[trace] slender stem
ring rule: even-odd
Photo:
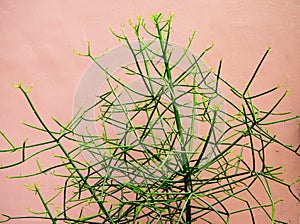
[[[71,158],[69,154],[65,149],[61,143],[52,133],[48,128],[38,113],[30,99],[26,91],[20,86],[21,87],[19,87],[25,96],[31,108],[38,119],[39,121],[50,136],[56,141],[57,145],[61,150],[69,161],[72,166],[75,170],[78,175],[83,182],[84,182],[85,179]],[[114,221],[105,208],[103,204],[97,197],[95,193],[95,190],[87,183],[86,182],[86,187],[99,206],[106,215],[111,222],[112,223],[114,223]]]
[[[50,210],[49,209],[47,204],[41,194],[39,189],[37,185],[35,183],[34,187],[35,189],[35,193],[36,191],[40,199],[41,200],[44,207],[46,211],[46,212],[49,216],[52,221],[53,224],[56,224],[56,221],[52,215]]]

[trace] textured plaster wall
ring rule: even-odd
[[[184,45],[193,31],[197,29],[197,35],[191,50],[198,53],[215,41],[217,46],[206,56],[209,65],[216,68],[221,57],[223,58],[223,77],[242,88],[250,77],[257,63],[270,45],[272,50],[255,82],[255,91],[271,88],[277,85],[286,86],[292,90],[281,109],[299,113],[300,81],[299,71],[300,31],[300,2],[296,0],[255,0],[251,1],[237,0],[218,0],[142,1],[132,0],[128,1],[56,0],[0,0],[0,129],[18,144],[28,137],[33,142],[44,137],[20,125],[23,120],[38,124],[20,92],[11,87],[11,82],[23,81],[24,85],[34,84],[31,94],[33,100],[41,114],[50,125],[54,127],[50,117],[54,116],[63,121],[68,121],[72,115],[72,103],[77,84],[91,61],[72,54],[72,48],[85,53],[87,40],[91,40],[93,53],[102,53],[107,48],[114,48],[118,43],[112,36],[108,28],[112,27],[117,31],[121,23],[126,23],[129,18],[135,19],[137,15],[147,17],[156,12],[175,12],[174,30],[172,41]],[[28,164],[8,171],[0,171],[0,213],[25,214],[24,207],[41,208],[37,196],[25,189],[23,183],[31,183],[38,180],[34,177],[26,180],[7,180],[5,176],[26,173],[35,169],[35,163]],[[278,205],[276,216],[286,222],[296,224],[299,220],[299,207],[292,197],[281,193],[284,189],[274,187],[275,198],[284,199],[283,203]],[[289,181],[296,178],[299,173],[299,161],[290,153],[279,148],[274,148],[269,151],[274,164],[286,164],[285,169],[288,173],[284,177]],[[282,140],[295,144],[299,143],[299,133],[296,122],[275,126],[273,131],[280,134]],[[59,185],[59,181],[51,181],[49,175],[41,179],[44,192]],[[6,163],[20,158],[0,157],[0,163]],[[45,167],[51,154],[39,158]],[[263,218],[258,216],[258,223],[265,223]],[[27,221],[16,221],[10,223],[30,223]],[[299,193],[297,184],[295,191]],[[234,223],[242,223],[241,219]],[[4,145],[1,138],[0,145]],[[263,104],[270,105],[268,101]]]

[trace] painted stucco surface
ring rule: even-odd
[[[217,68],[219,59],[223,58],[223,77],[242,89],[254,70],[258,62],[268,47],[272,48],[255,83],[254,92],[271,88],[279,84],[292,90],[279,110],[300,112],[299,102],[300,64],[300,2],[295,0],[284,1],[262,0],[247,1],[237,0],[220,1],[216,0],[158,1],[84,1],[54,0],[44,1],[0,0],[0,7],[0,130],[8,134],[11,139],[20,145],[26,137],[32,142],[45,138],[21,125],[22,121],[38,124],[20,92],[11,87],[11,82],[23,81],[24,86],[35,84],[30,94],[40,113],[50,126],[56,127],[51,119],[52,115],[65,123],[71,118],[74,93],[82,75],[91,63],[89,59],[73,55],[72,48],[85,53],[87,40],[92,41],[92,52],[99,54],[118,45],[118,41],[110,34],[109,26],[118,31],[120,23],[126,23],[129,18],[135,19],[137,15],[148,18],[152,13],[161,12],[167,14],[175,12],[174,30],[172,41],[185,46],[192,32],[196,29],[197,35],[191,49],[198,54],[213,41],[217,44],[206,57],[210,66]],[[8,180],[4,176],[28,173],[36,168],[35,162],[5,171],[0,170],[0,213],[8,213],[14,215],[27,213],[24,208],[42,208],[38,198],[24,187],[23,183],[32,183],[38,179],[32,178],[25,180]],[[277,188],[275,184],[273,187],[275,198],[284,200],[277,208],[276,217],[289,223],[296,224],[299,220],[299,204],[289,195],[280,193],[287,189]],[[285,164],[285,178],[289,182],[298,177],[300,165],[299,161],[293,154],[279,148],[274,148],[269,151],[273,165]],[[272,131],[278,134],[282,140],[294,144],[299,144],[299,130],[296,122],[274,126]],[[43,190],[51,189],[62,183],[53,181],[47,174],[41,181]],[[52,155],[47,154],[39,158],[41,163],[46,165]],[[0,163],[17,160],[20,158],[2,157]],[[258,216],[258,223],[264,223],[265,218]],[[299,194],[299,184],[293,190]],[[16,221],[10,223],[28,223],[28,221]],[[261,102],[267,107],[271,102]],[[30,223],[42,223],[39,221],[30,221]],[[240,219],[233,223],[242,223]],[[0,146],[5,145],[0,141]]]

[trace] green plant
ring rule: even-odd
[[[281,167],[273,167],[266,163],[266,148],[275,143],[299,156],[298,148],[283,143],[268,131],[267,127],[273,124],[295,120],[300,116],[292,116],[287,113],[275,113],[276,108],[286,96],[287,90],[270,109],[265,111],[256,106],[255,101],[275,91],[277,87],[255,95],[250,95],[250,90],[258,71],[269,51],[268,49],[259,63],[253,75],[242,92],[221,77],[221,62],[216,73],[204,67],[201,60],[203,56],[212,46],[206,49],[198,56],[188,53],[194,34],[180,57],[171,64],[172,50],[170,40],[172,16],[164,19],[161,13],[152,16],[153,28],[147,28],[144,21],[139,17],[136,24],[130,23],[138,42],[138,48],[134,48],[123,29],[121,35],[112,32],[132,54],[136,64],[122,67],[123,76],[118,78],[99,63],[98,58],[91,54],[89,42],[87,54],[77,54],[90,58],[106,75],[106,83],[108,90],[98,96],[95,104],[78,111],[70,122],[65,125],[54,119],[60,130],[51,130],[41,117],[30,99],[29,92],[20,83],[16,86],[24,95],[41,126],[25,124],[29,127],[48,134],[50,140],[43,142],[15,146],[4,133],[0,133],[9,145],[9,149],[2,149],[1,153],[21,153],[22,157],[21,161],[11,164],[3,165],[0,169],[15,167],[57,147],[62,153],[56,154],[57,164],[45,169],[37,162],[38,172],[10,178],[23,178],[41,175],[47,173],[63,179],[64,183],[51,199],[46,199],[38,184],[26,187],[36,193],[45,208],[43,212],[35,212],[27,217],[12,217],[5,214],[3,222],[25,218],[47,219],[55,223],[62,221],[69,223],[210,223],[217,219],[223,223],[230,223],[231,217],[240,213],[248,213],[250,222],[255,223],[254,213],[259,209],[265,213],[272,223],[285,223],[275,219],[275,209],[277,201],[272,197],[269,182],[275,182],[286,187],[295,198],[299,200],[291,188],[299,179],[292,183],[287,183],[280,178]],[[97,125],[100,135],[95,135],[87,130],[83,132],[77,129],[84,122],[90,122]],[[141,80],[144,90],[139,91],[122,80],[123,77]],[[261,200],[253,189],[255,185],[260,185],[268,197],[268,201]],[[185,57],[189,62],[189,66],[184,71],[178,70],[178,65]],[[234,95],[227,97],[220,93],[220,86],[231,91]],[[86,117],[87,112],[96,110],[99,116],[93,119]],[[63,207],[53,206],[52,202],[58,199],[62,200]],[[236,210],[229,205],[236,202],[240,203],[244,206]],[[85,161],[81,157],[82,152],[94,159]],[[121,99],[123,93],[131,100],[123,104]],[[38,148],[37,152],[30,154],[31,148]],[[74,148],[69,148],[68,142],[75,144]],[[150,48],[157,42],[159,47]],[[144,36],[152,39],[145,41]]]

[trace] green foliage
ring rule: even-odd
[[[13,178],[23,178],[37,176],[48,173],[63,180],[64,184],[51,199],[45,199],[42,187],[36,184],[27,188],[35,192],[44,207],[44,212],[33,212],[27,217],[12,217],[5,214],[3,222],[17,219],[28,218],[47,219],[55,223],[62,220],[66,223],[212,223],[216,220],[220,223],[230,223],[231,217],[239,213],[248,214],[250,222],[255,223],[255,212],[259,209],[274,223],[284,223],[275,219],[276,201],[273,197],[270,187],[270,181],[282,185],[299,201],[291,188],[299,179],[290,184],[280,179],[281,167],[273,167],[266,163],[267,148],[274,144],[299,155],[298,149],[282,142],[267,130],[270,125],[294,120],[300,118],[289,113],[275,113],[276,109],[288,92],[286,91],[267,112],[256,106],[256,100],[269,95],[279,88],[276,87],[256,95],[250,94],[252,84],[269,50],[264,55],[244,90],[239,90],[222,78],[221,73],[222,60],[216,73],[203,67],[201,59],[212,46],[206,49],[198,56],[187,54],[195,35],[193,34],[181,57],[175,63],[171,63],[172,53],[170,38],[173,15],[165,19],[160,13],[151,17],[154,28],[147,28],[144,19],[138,18],[137,24],[130,23],[140,46],[134,49],[123,28],[121,34],[112,33],[119,39],[121,44],[127,47],[135,60],[135,66],[123,66],[124,76],[142,80],[147,93],[140,92],[112,74],[100,64],[97,57],[91,54],[89,42],[87,54],[78,54],[91,59],[106,73],[106,82],[109,90],[97,96],[97,103],[85,110],[79,111],[68,124],[64,125],[55,119],[60,131],[50,129],[36,110],[29,96],[29,89],[25,90],[20,82],[16,87],[22,92],[39,122],[41,126],[25,125],[29,127],[48,134],[49,141],[15,146],[4,133],[0,132],[1,136],[9,145],[9,149],[1,149],[1,153],[21,153],[22,159],[12,164],[3,165],[0,169],[5,169],[17,166],[35,158],[39,172]],[[57,164],[44,169],[36,157],[57,147],[62,154],[56,156]],[[102,132],[97,136],[79,132],[76,128],[84,121],[94,122]],[[180,72],[175,72],[177,65],[187,56],[190,63],[188,68]],[[97,110],[99,116],[91,121],[85,115],[90,110]],[[267,195],[268,201],[262,200],[254,189],[258,186]],[[121,101],[120,90],[126,93],[131,101],[124,105]],[[94,161],[82,161],[81,152],[88,153]],[[226,96],[221,93],[220,86],[233,92],[232,96]],[[160,43],[157,51],[153,52],[149,46],[154,43]],[[63,206],[54,205],[54,200],[62,200]],[[38,148],[37,152],[30,154],[32,148]],[[68,142],[76,144],[74,148],[70,148]],[[240,205],[238,209],[233,207],[234,202]],[[112,128],[117,128],[119,132],[111,132]],[[159,61],[151,60],[155,57],[160,57]],[[137,122],[143,118],[142,124]],[[180,99],[190,99],[184,102]]]

